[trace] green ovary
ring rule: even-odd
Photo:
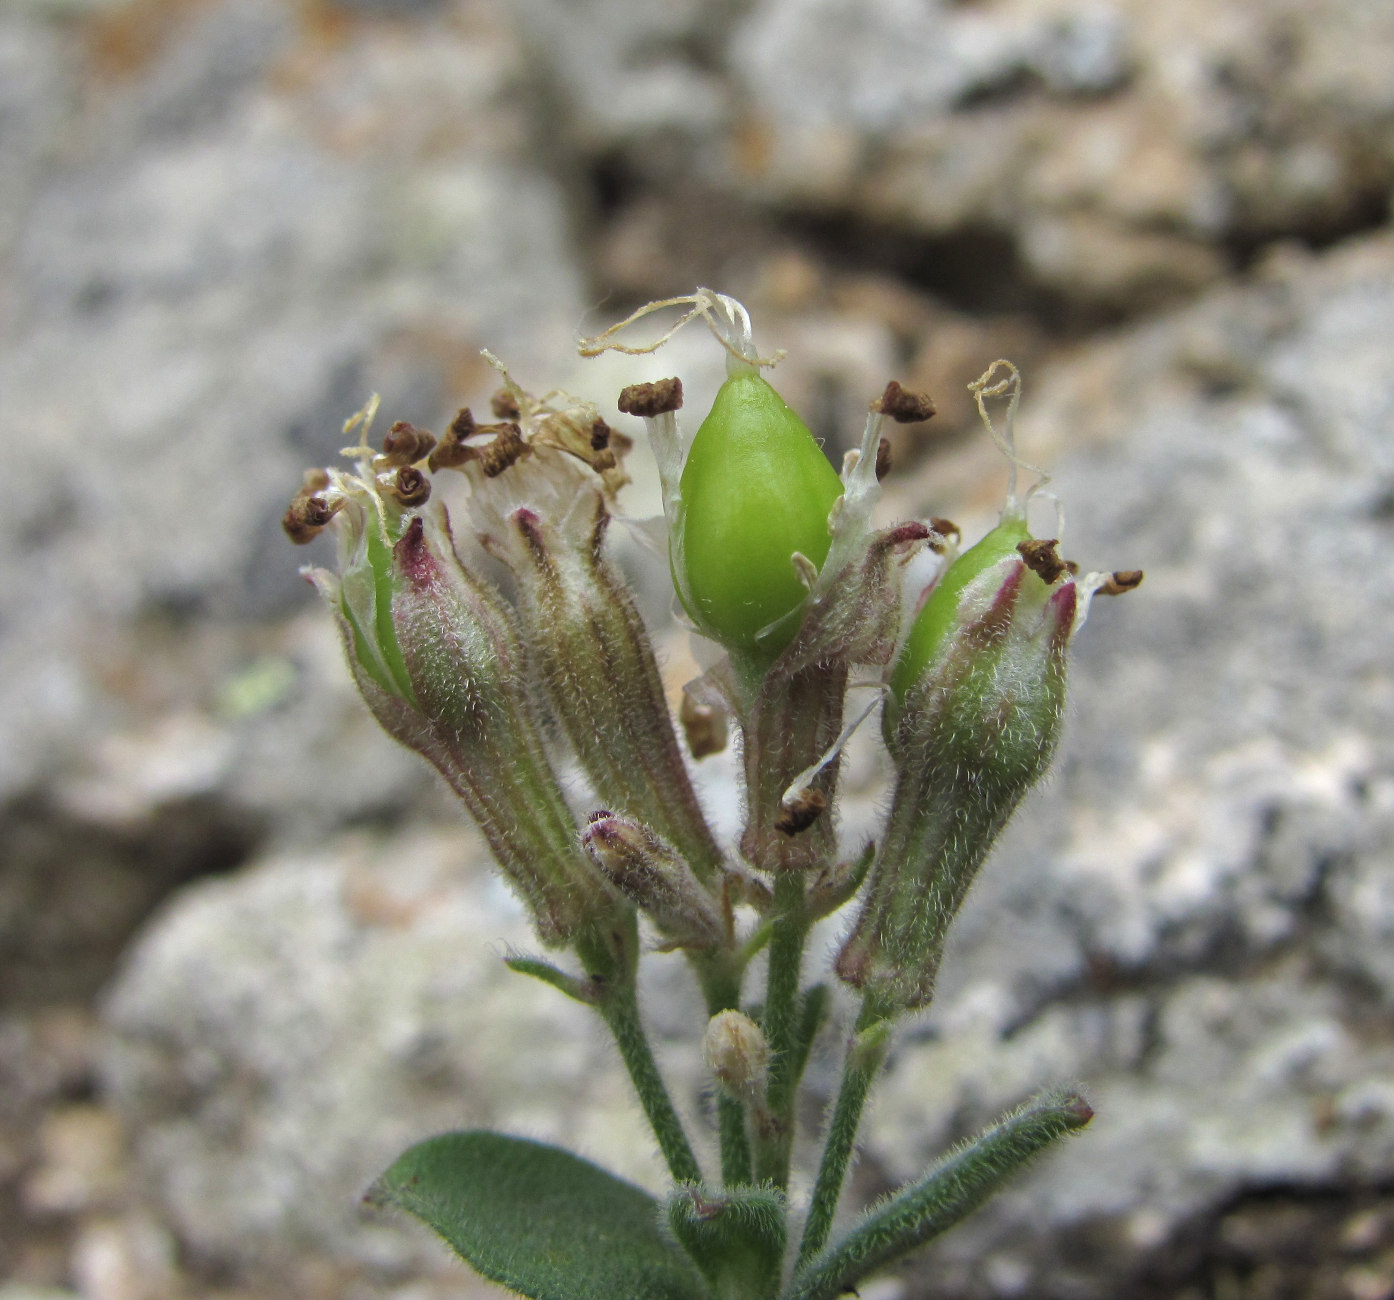
[[[805,424],[759,374],[753,371],[728,378],[695,437],[680,480],[685,515],[673,565],[683,567],[677,585],[689,613],[701,629],[725,645],[778,654],[798,630],[796,619],[757,640],[757,634],[798,608],[808,593],[793,569],[791,556],[798,551],[820,568],[829,551],[828,515],[844,486]]]
[[[930,664],[958,621],[960,600],[967,585],[990,567],[1017,553],[1017,545],[1030,536],[1023,516],[1009,515],[951,565],[914,621],[904,649],[893,673],[892,686],[898,700],[903,701],[906,693]]]

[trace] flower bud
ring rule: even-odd
[[[762,1100],[765,1093],[769,1061],[769,1048],[763,1032],[755,1022],[739,1011],[727,1009],[712,1017],[708,1023],[703,1042],[703,1059],[715,1078],[730,1095],[743,1102],[752,1103]]]
[[[676,586],[689,613],[702,631],[729,648],[741,648],[771,658],[792,640],[798,621],[793,615],[808,593],[792,562],[796,551],[820,567],[830,549],[828,515],[843,491],[843,483],[806,426],[754,367],[742,367],[724,383],[694,439],[681,475],[681,517],[672,537],[672,563]]]
[[[717,903],[703,887],[682,857],[647,827],[603,810],[592,815],[581,842],[593,863],[618,890],[648,914],[672,946],[699,949],[715,947],[726,937],[727,927]]]
[[[1054,543],[1032,543],[1023,520],[1010,510],[1003,523],[950,567],[920,614],[892,679],[900,706],[888,737],[898,768],[897,785],[885,834],[855,928],[839,954],[836,968],[843,979],[866,991],[883,1015],[920,1007],[931,1001],[947,930],[990,847],[1024,794],[1048,767],[1059,733],[1064,701],[1066,652],[1082,606],[1074,576],[1054,554]]]

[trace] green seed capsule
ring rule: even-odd
[[[916,618],[892,677],[892,686],[897,700],[902,702],[910,688],[933,661],[945,640],[958,623],[960,601],[967,585],[993,565],[1017,553],[1017,546],[1029,536],[1024,516],[1008,515],[976,544],[954,561]]]
[[[691,447],[681,477],[683,519],[672,557],[676,585],[690,614],[701,629],[725,645],[777,655],[798,630],[796,620],[757,640],[759,633],[796,609],[807,595],[790,559],[798,551],[820,567],[829,551],[828,515],[844,488],[839,477],[801,419],[757,372],[753,370],[732,376],[722,386]]]

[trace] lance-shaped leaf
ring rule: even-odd
[[[660,1205],[643,1190],[560,1148],[485,1131],[446,1133],[413,1146],[392,1165],[367,1194],[369,1203],[403,1209],[425,1222],[480,1274],[534,1300],[706,1300],[706,1291],[694,1267],[660,1230]]]
[[[782,1300],[833,1300],[860,1280],[881,1269],[953,1227],[997,1192],[1003,1183],[1051,1143],[1087,1124],[1094,1113],[1081,1097],[1073,1093],[1047,1093],[1002,1119],[969,1143],[938,1161],[921,1180],[904,1188],[878,1208],[866,1214],[848,1235],[798,1269]]]

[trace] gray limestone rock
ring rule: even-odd
[[[1200,0],[996,0],[968,5],[942,0],[761,0],[747,6],[564,5],[532,0],[522,8],[550,96],[538,102],[578,172],[586,157],[606,168],[619,156],[642,205],[651,186],[685,208],[693,188],[715,189],[740,212],[754,200],[773,214],[830,219],[869,239],[907,233],[934,244],[914,265],[923,282],[973,300],[952,264],[970,259],[982,239],[997,241],[978,272],[992,288],[1087,314],[1134,315],[1216,283],[1265,241],[1291,236],[1323,242],[1383,221],[1394,182],[1394,109],[1386,73],[1394,46],[1394,20],[1387,4],[1274,0],[1218,10]],[[934,249],[951,265],[937,270]]]
[[[127,1124],[152,1200],[195,1261],[276,1291],[317,1264],[385,1285],[415,1276],[467,1279],[420,1227],[364,1212],[357,1203],[372,1180],[410,1143],[448,1129],[484,1126],[565,1144],[655,1188],[662,1182],[652,1140],[627,1095],[623,1072],[597,1019],[550,987],[508,971],[501,959],[516,948],[535,952],[522,911],[488,871],[476,839],[461,828],[380,839],[341,837],[312,854],[274,856],[231,878],[192,887],[175,901],[131,953],[106,1005],[105,1095]]]
[[[268,653],[292,667],[308,646],[259,646],[249,623],[282,618],[310,598],[296,564],[277,524],[303,469],[336,456],[343,422],[378,385],[390,416],[438,422],[458,397],[488,389],[490,374],[477,353],[486,342],[523,370],[565,349],[581,309],[558,188],[518,150],[517,45],[502,26],[442,27],[429,39],[384,45],[350,38],[323,52],[287,6],[265,0],[198,8],[163,28],[139,67],[106,68],[91,48],[141,49],[151,33],[121,34],[134,15],[46,24],[8,9],[0,16],[0,63],[24,74],[0,78],[6,184],[0,246],[10,244],[0,315],[0,421],[18,432],[8,443],[6,508],[0,515],[0,651],[9,667],[0,686],[0,802],[47,782],[87,783],[107,769],[102,750],[113,735],[156,745],[161,734],[220,731],[221,760],[196,745],[184,765],[230,800],[265,773],[241,758],[271,748],[278,710],[247,711],[228,735],[213,701]],[[181,635],[220,647],[203,660],[187,655],[176,680],[162,651]],[[325,745],[315,752],[321,768],[352,749]],[[21,204],[25,221],[9,236],[10,204]],[[378,745],[385,775],[398,761],[388,745]],[[66,101],[77,77],[85,77],[81,102]]]

